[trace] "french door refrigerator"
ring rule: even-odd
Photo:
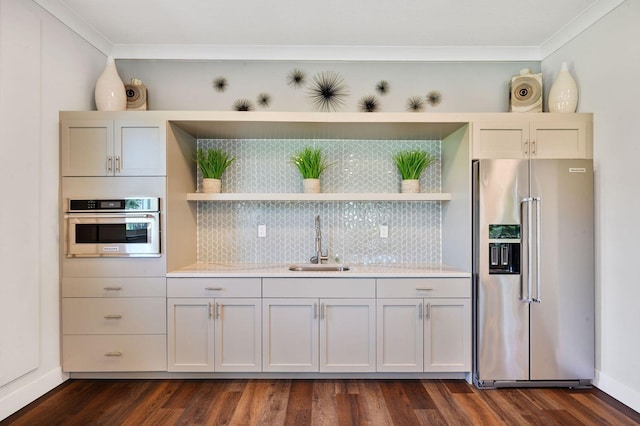
[[[595,370],[594,273],[593,165],[591,160],[500,160],[478,160],[473,163],[474,295],[474,383],[480,388],[527,386],[554,386],[581,387],[590,385]]]

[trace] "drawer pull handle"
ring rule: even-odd
[[[121,319],[122,317],[122,315],[116,314],[109,314],[104,316],[105,319]]]
[[[205,290],[210,291],[220,291],[223,289],[219,287],[206,287]]]
[[[417,287],[416,290],[419,291],[431,291],[435,290],[433,288],[421,287]]]
[[[122,356],[122,352],[108,352],[104,354],[104,356],[111,357],[118,357]]]
[[[122,290],[122,287],[104,287],[104,290],[109,291],[118,291]]]

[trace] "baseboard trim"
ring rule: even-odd
[[[614,379],[610,376],[596,369],[595,379],[593,381],[593,385],[604,392],[636,411],[640,413],[640,392]]]
[[[0,398],[0,421],[8,417],[22,408],[34,401],[38,398],[61,384],[68,379],[68,375],[62,372],[62,368],[58,367],[19,388],[5,396]]]

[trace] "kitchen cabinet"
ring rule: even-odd
[[[252,372],[261,371],[261,296],[260,279],[244,278],[217,279],[213,278],[169,278],[167,285],[168,351],[168,371],[181,371]]]
[[[62,120],[61,125],[61,176],[166,176],[166,122],[154,120],[142,121],[108,120]]]
[[[415,279],[378,279],[377,322],[377,372],[470,372],[471,366],[471,287],[468,279],[449,278]]]
[[[82,278],[64,277],[62,287],[62,331],[63,335],[62,356],[63,371],[72,372],[117,371],[166,371],[166,325],[165,308],[166,286],[164,278]]]
[[[263,286],[263,371],[278,372],[375,372],[375,279],[264,278]]]
[[[591,127],[591,116],[578,114],[569,116],[560,114],[556,115],[545,114],[537,117],[527,119],[519,118],[517,113],[510,117],[506,116],[496,121],[478,121],[473,123],[472,151],[474,159],[498,159],[502,158],[523,159],[533,158],[542,159],[581,158],[592,158]]]

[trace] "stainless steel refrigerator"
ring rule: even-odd
[[[474,382],[478,388],[525,386],[559,386],[576,387],[589,386],[595,371],[594,276],[593,164],[591,160],[476,160],[473,165],[474,291]]]

